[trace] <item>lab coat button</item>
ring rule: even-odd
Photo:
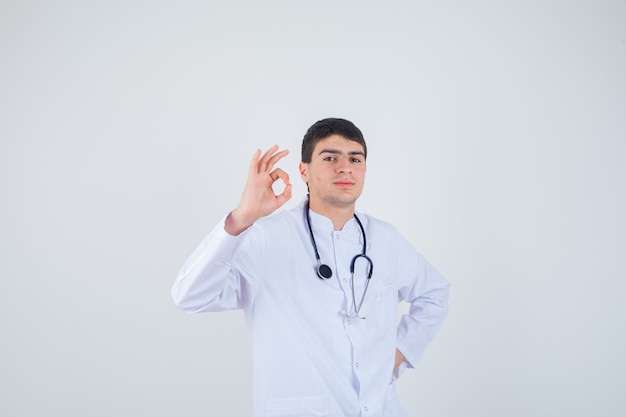
[[[359,368],[357,367],[359,367],[359,363],[357,361],[355,364],[355,367]]]
[[[366,406],[364,406],[363,409],[364,412],[368,412],[368,407]]]

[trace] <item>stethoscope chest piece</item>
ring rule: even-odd
[[[332,277],[332,269],[327,265],[319,263],[317,270],[317,273],[320,278],[324,279],[328,279]]]

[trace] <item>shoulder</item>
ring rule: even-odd
[[[357,216],[361,220],[369,242],[376,242],[377,246],[382,246],[386,248],[390,251],[407,251],[414,252],[415,248],[409,241],[395,226],[388,222],[372,216],[365,213],[357,212]]]
[[[373,233],[380,233],[387,234],[391,236],[395,236],[402,237],[399,231],[390,223],[386,221],[377,218],[365,213],[360,212],[356,212],[356,214],[366,230],[367,229]]]

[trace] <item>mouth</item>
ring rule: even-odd
[[[347,180],[341,180],[333,182],[335,185],[341,188],[349,188],[353,186],[354,186],[354,182]]]

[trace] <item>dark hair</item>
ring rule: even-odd
[[[316,144],[320,141],[332,135],[339,135],[349,140],[355,141],[363,146],[365,159],[367,156],[367,147],[362,132],[351,122],[347,120],[338,118],[326,118],[315,123],[309,128],[303,138],[302,145],[302,162],[310,163],[312,159],[312,154]]]

